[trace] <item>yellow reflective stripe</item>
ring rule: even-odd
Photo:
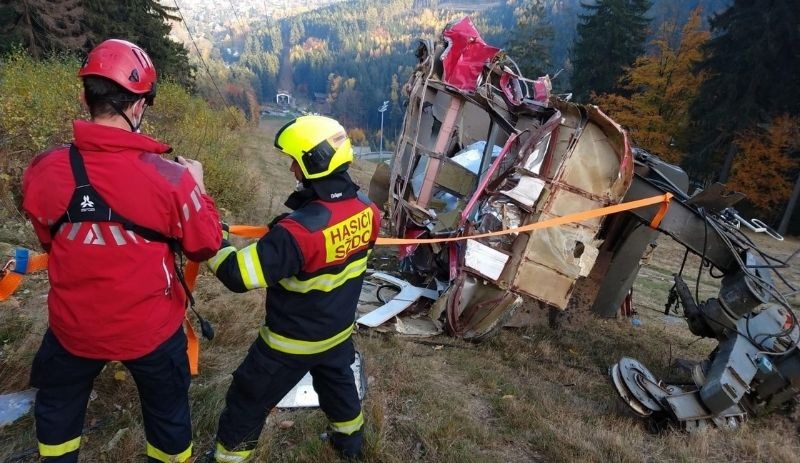
[[[219,441],[216,445],[215,459],[217,462],[228,463],[242,463],[247,461],[253,451],[252,450],[234,451],[227,450]]]
[[[63,443],[55,445],[45,444],[41,442],[38,442],[38,446],[39,454],[43,457],[58,457],[74,451],[79,450],[81,438],[80,436]]]
[[[147,456],[165,463],[184,462],[190,458],[192,453],[193,444],[191,442],[185,450],[177,454],[169,454],[157,448],[148,442],[146,448],[146,452]]]
[[[350,325],[344,330],[329,338],[319,341],[306,341],[289,338],[275,333],[269,330],[268,326],[262,326],[260,330],[260,335],[263,341],[271,348],[278,351],[291,354],[306,355],[317,354],[326,351],[347,340],[352,335],[353,325]]]
[[[284,278],[278,282],[285,289],[292,292],[305,293],[314,290],[329,292],[345,283],[352,278],[357,278],[366,271],[368,256],[351,263],[347,266],[338,274],[325,274],[314,277],[307,280],[300,280],[295,277]]]
[[[237,252],[237,260],[241,276],[244,284],[247,289],[263,288],[267,286],[263,272],[257,252],[257,243],[253,243]]]
[[[350,435],[359,430],[363,426],[364,422],[363,414],[361,411],[358,416],[351,420],[344,422],[331,422],[331,426],[334,431],[345,434]]]
[[[236,248],[232,246],[228,246],[218,251],[215,256],[214,256],[207,261],[207,264],[211,270],[215,273],[221,264],[231,253],[236,251]]]

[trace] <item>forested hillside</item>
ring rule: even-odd
[[[361,127],[376,146],[380,117],[377,109],[383,101],[391,101],[384,132],[392,139],[401,122],[403,110],[400,88],[415,63],[412,55],[416,38],[436,38],[445,24],[469,14],[488,43],[525,53],[519,63],[522,71],[559,76],[553,81],[557,91],[570,92],[573,66],[570,56],[582,7],[577,0],[506,1],[474,0],[465,1],[393,0],[379,3],[362,0],[340,1],[312,11],[266,18],[245,6],[233,11],[238,14],[215,33],[208,31],[220,46],[207,52],[209,57],[217,56],[236,71],[237,86],[245,87],[249,77],[260,102],[271,102],[279,90],[291,92],[305,102],[328,100],[325,109],[352,126]],[[699,5],[703,6],[703,18],[729,5],[729,0],[653,1],[647,13],[654,25],[669,20],[680,26],[688,20],[690,12]],[[231,72],[220,70],[222,78],[231,77]],[[537,56],[532,53],[535,48],[541,50]],[[216,91],[208,88],[209,95]]]

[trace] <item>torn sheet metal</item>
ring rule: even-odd
[[[287,409],[319,407],[319,398],[313,387],[313,379],[310,373],[307,373],[287,394],[277,405],[277,408]],[[367,379],[363,369],[361,354],[356,351],[354,363],[351,366],[354,376],[359,398],[362,402],[366,394],[367,388]]]
[[[484,42],[479,33],[472,23],[468,16],[444,31],[443,36],[449,45],[441,56],[444,67],[443,81],[459,89],[466,91],[475,91],[478,78],[482,72],[484,65],[498,53],[500,49],[488,45]]]
[[[497,280],[500,276],[504,268],[506,263],[509,259],[508,255],[502,252],[498,251],[475,240],[471,239],[467,241],[467,247],[465,255],[465,266],[486,277],[493,280]]]
[[[501,289],[493,285],[486,284],[479,278],[470,274],[463,274],[453,283],[452,290],[447,292],[447,309],[446,326],[450,333],[471,341],[480,341],[490,337],[506,324],[521,305],[523,301],[520,296],[510,291]]]
[[[400,334],[413,337],[428,337],[435,336],[443,332],[443,324],[437,320],[426,317],[419,317],[415,318],[411,317],[395,317],[395,331]]]

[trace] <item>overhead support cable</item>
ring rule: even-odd
[[[173,0],[181,20],[183,23],[192,42],[200,60],[207,74],[220,97],[222,104],[229,105],[226,99],[222,93],[213,76],[211,73],[209,68],[200,51],[198,46],[177,2],[177,0]]]

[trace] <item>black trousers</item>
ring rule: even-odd
[[[256,445],[269,411],[310,371],[313,379],[313,386],[319,397],[320,406],[332,424],[331,443],[340,454],[347,457],[360,457],[363,440],[361,406],[351,366],[356,356],[352,338],[324,353],[311,356],[299,356],[285,354],[272,350],[259,336],[251,346],[245,359],[233,374],[233,380],[226,396],[226,404],[219,421],[217,440],[227,450],[252,450]],[[350,423],[350,428],[345,432],[337,432],[337,424]]]
[[[84,423],[87,405],[95,377],[100,373],[106,361],[79,357],[67,352],[48,328],[33,362],[30,381],[32,386],[38,388],[34,409],[37,435],[40,452],[47,462],[77,462],[80,439]],[[179,328],[175,334],[149,354],[137,359],[122,362],[130,372],[138,388],[147,442],[148,462],[168,461],[172,456],[191,454],[191,423],[188,396],[190,380],[188,360],[186,352],[187,342],[183,329]]]

